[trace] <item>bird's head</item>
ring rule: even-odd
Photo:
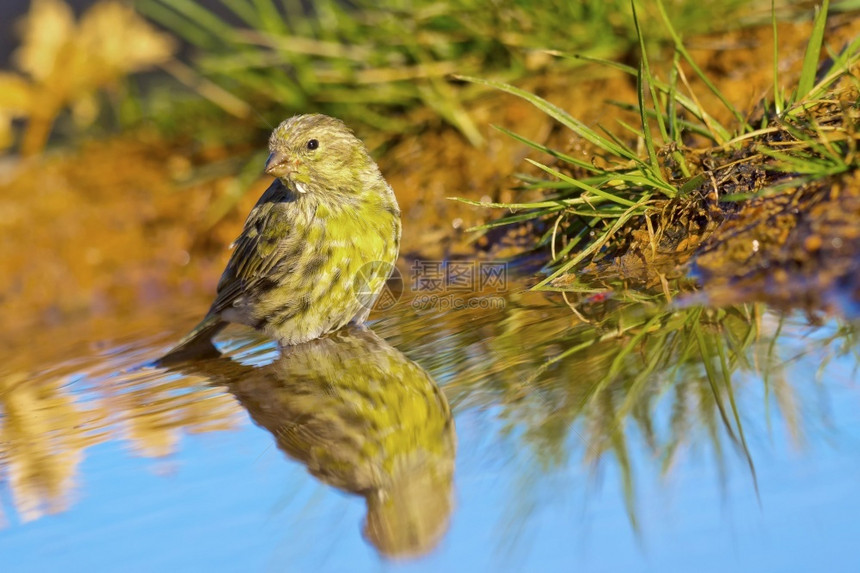
[[[269,141],[269,155],[265,168],[266,173],[278,178],[290,188],[300,193],[345,192],[355,188],[356,182],[368,169],[378,171],[363,144],[342,121],[320,114],[296,115],[282,122],[273,132]]]

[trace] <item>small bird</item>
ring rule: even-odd
[[[321,114],[297,115],[281,123],[271,134],[265,172],[276,178],[251,211],[218,284],[217,295],[205,318],[173,349],[157,362],[164,364],[213,351],[211,338],[230,322],[256,327],[283,346],[304,343],[351,323],[363,324],[390,274],[398,255],[401,232],[400,212],[394,193],[360,139],[341,121]]]

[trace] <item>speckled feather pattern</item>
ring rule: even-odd
[[[397,259],[400,239],[400,214],[395,195],[361,141],[339,120],[320,114],[293,116],[274,129],[268,149],[283,165],[283,172],[265,192],[249,214],[241,234],[234,243],[232,255],[217,287],[217,295],[205,319],[176,348],[188,346],[199,337],[210,337],[228,322],[241,323],[260,329],[283,345],[292,345],[310,340],[354,322],[363,322],[388,277],[387,272],[368,277],[358,275],[361,269],[374,262],[386,263],[376,268],[390,269]]]

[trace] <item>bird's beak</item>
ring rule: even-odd
[[[286,177],[292,170],[289,164],[287,156],[285,154],[278,152],[274,152],[269,155],[265,165],[265,173],[274,177],[281,178]]]

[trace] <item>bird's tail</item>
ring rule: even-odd
[[[215,358],[221,354],[212,343],[212,338],[228,324],[216,314],[206,317],[172,349],[159,359],[155,361],[154,366],[163,367],[196,359]]]

